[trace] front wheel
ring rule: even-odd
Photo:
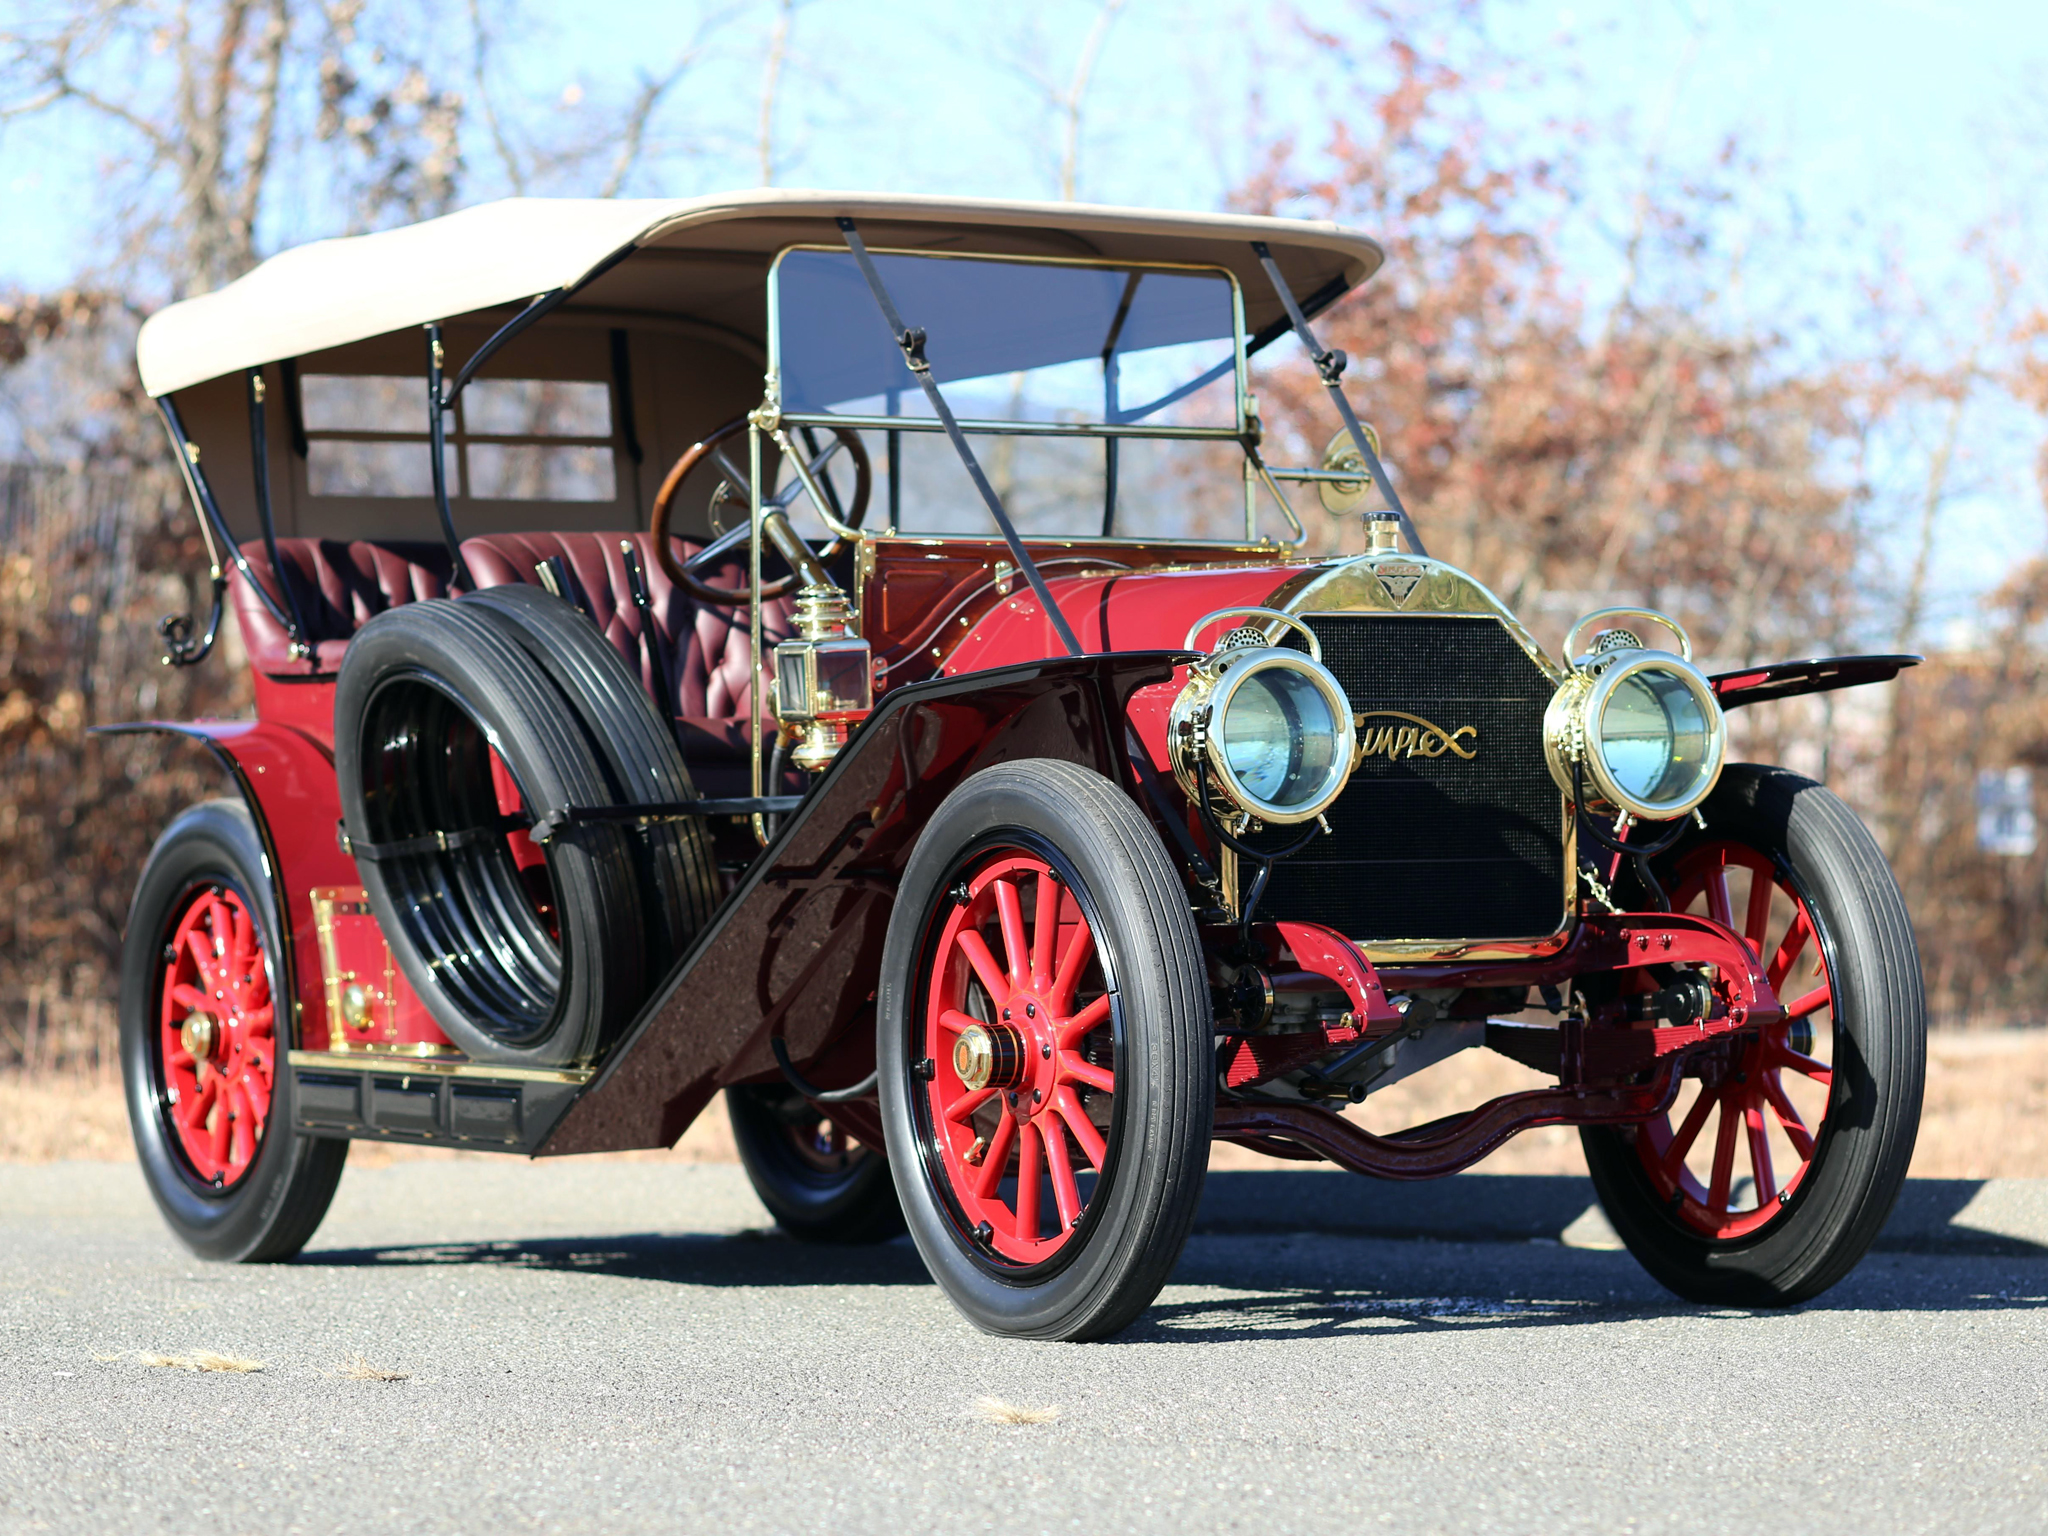
[[[1763,964],[1787,1016],[1777,1025],[1738,1034],[1694,1063],[1671,1112],[1636,1128],[1585,1128],[1581,1137],[1595,1188],[1614,1229],[1649,1272],[1677,1295],[1706,1304],[1791,1305],[1822,1293],[1856,1265],[1887,1219],[1907,1173],[1918,1127],[1925,1067],[1925,1008],[1921,974],[1909,916],[1882,853],[1855,815],[1824,787],[1782,770],[1735,764],[1702,808],[1706,828],[1678,845],[1660,871],[1675,910],[1707,916],[1742,935]]]
[[[169,1226],[186,1247],[205,1259],[253,1262],[288,1258],[312,1236],[336,1190],[348,1149],[347,1140],[309,1139],[293,1133],[289,1048],[291,1006],[282,965],[279,922],[262,843],[249,811],[239,803],[214,800],[184,811],[158,840],[141,876],[124,938],[120,1004],[120,1050],[132,1131],[144,1177]]]
[[[879,1082],[890,1164],[912,1236],[934,1278],[972,1322],[993,1334],[1059,1340],[1097,1339],[1118,1332],[1148,1307],[1177,1261],[1201,1196],[1213,1115],[1212,1025],[1204,967],[1184,885],[1147,821],[1105,778],[1065,762],[1031,760],[988,769],[962,783],[926,827],[905,873],[887,936],[878,1001]]]

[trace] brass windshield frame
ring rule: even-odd
[[[1231,308],[1231,367],[1235,426],[1222,427],[1149,426],[1136,423],[1055,423],[962,419],[961,431],[977,435],[1237,442],[1244,450],[1243,486],[1246,535],[1243,540],[1174,540],[1175,545],[1223,550],[1298,548],[1307,535],[1283,496],[1275,495],[1292,534],[1286,541],[1260,537],[1257,531],[1257,490],[1265,472],[1256,450],[1259,427],[1256,401],[1249,388],[1249,358],[1242,285],[1234,271],[1210,264],[1006,254],[973,250],[939,251],[874,246],[873,254],[940,260],[969,260],[1127,272],[1191,273],[1219,278],[1228,285]],[[749,581],[755,595],[749,602],[751,782],[753,796],[763,796],[765,759],[762,725],[764,640],[760,592],[763,519],[768,506],[761,485],[764,437],[779,436],[787,426],[943,433],[944,424],[933,418],[783,411],[781,401],[781,337],[780,275],[784,259],[797,252],[846,255],[846,245],[798,241],[776,252],[767,279],[767,338],[763,401],[749,417],[750,527]],[[839,528],[828,506],[817,509],[835,533],[855,539],[858,561],[869,540],[878,537],[917,537],[891,525],[877,532]],[[752,818],[757,839],[767,842],[766,820],[759,813]]]
[[[1283,540],[1263,540],[1257,531],[1257,490],[1262,481],[1256,447],[1260,429],[1256,402],[1249,385],[1249,355],[1242,284],[1232,270],[1212,264],[993,253],[973,250],[938,251],[897,247],[872,247],[871,254],[939,260],[966,260],[1111,271],[1197,274],[1219,278],[1228,284],[1231,306],[1231,354],[1235,425],[1224,427],[1182,427],[1100,422],[1058,423],[963,417],[957,424],[970,435],[1235,442],[1246,449],[1243,477],[1245,542],[1298,547],[1307,536],[1284,496],[1274,493],[1291,535]],[[797,426],[943,433],[943,424],[929,417],[782,411],[781,406],[781,319],[779,286],[782,263],[793,252],[846,255],[844,245],[801,241],[781,249],[770,265],[767,284],[768,314],[764,406],[779,422]],[[1238,540],[1186,540],[1190,545],[1238,546]],[[903,533],[891,524],[886,533]]]

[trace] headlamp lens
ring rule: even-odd
[[[1624,677],[1613,689],[1602,709],[1596,737],[1603,761],[1616,786],[1638,801],[1653,806],[1681,804],[1693,796],[1714,766],[1709,760],[1715,728],[1699,698],[1680,673],[1649,666]]]
[[[1311,679],[1290,667],[1268,666],[1247,677],[1230,695],[1219,734],[1223,759],[1247,793],[1285,812],[1300,809],[1327,795],[1341,746],[1342,733],[1329,701]]]

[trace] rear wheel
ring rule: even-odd
[[[961,784],[925,829],[903,879],[885,950],[879,1008],[879,1077],[890,1161],[911,1233],[934,1277],[969,1319],[988,1331],[1020,1337],[1093,1340],[1121,1330],[1149,1305],[1179,1257],[1201,1193],[1213,1113],[1211,1016],[1204,969],[1184,887],[1149,823],[1102,777],[1064,762],[1028,761],[987,770]]]
[[[304,1246],[324,1215],[342,1172],[348,1142],[300,1137],[292,1129],[288,988],[279,956],[276,911],[261,840],[245,806],[221,800],[196,806],[176,819],[154,847],[138,886],[124,939],[120,1009],[121,1055],[131,1127],[146,1182],[173,1232],[204,1258],[251,1262],[287,1258]]]
[[[1703,808],[1706,829],[1674,849],[1661,873],[1675,909],[1710,917],[1740,934],[1758,956],[1787,1013],[1782,1023],[1740,1034],[1696,1061],[1670,1113],[1637,1127],[1582,1130],[1589,1170],[1611,1223],[1645,1267],[1664,1285],[1693,1301],[1782,1306],[1814,1297],[1848,1273],[1876,1237],[1902,1186],[1916,1136],[1924,1075],[1924,1004],[1918,958],[1902,898],[1881,853],[1858,819],[1825,788],[1783,770],[1735,765]]]
[[[885,1241],[904,1232],[903,1214],[885,1157],[851,1137],[843,1124],[831,1118],[829,1107],[816,1105],[784,1085],[742,1085],[726,1091],[728,1112],[739,1154],[755,1191],[781,1228],[800,1239],[828,1243],[859,1244]]]

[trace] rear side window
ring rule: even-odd
[[[607,383],[583,380],[478,379],[464,389],[449,423],[445,464],[450,498],[476,500],[608,502],[618,498],[611,391]],[[308,490],[315,497],[427,497],[433,494],[426,386],[423,378],[379,375],[306,374],[301,377],[301,410],[306,434]]]

